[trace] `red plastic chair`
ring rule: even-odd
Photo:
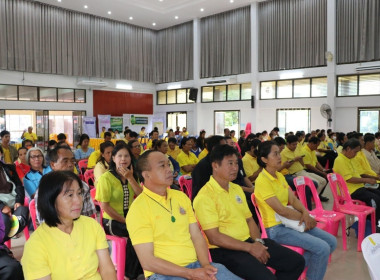
[[[358,236],[357,251],[360,252],[361,250],[361,244],[364,238],[366,223],[366,219],[368,215],[371,215],[372,234],[376,231],[375,218],[375,209],[369,206],[361,205],[354,204],[354,201],[352,200],[347,188],[346,182],[340,174],[335,173],[331,173],[327,176],[330,184],[330,188],[332,192],[334,199],[334,203],[333,210],[339,212],[350,215],[354,215],[358,217]],[[337,194],[339,189],[339,195]]]
[[[334,211],[324,210],[316,189],[311,179],[303,176],[299,176],[293,180],[296,187],[298,196],[303,205],[307,207],[305,188],[309,185],[315,204],[316,208],[308,212],[314,216],[316,221],[322,222],[326,224],[326,231],[337,237],[339,223],[341,222],[343,249],[347,251],[347,244],[345,231],[346,229],[346,224],[345,215],[339,212]]]
[[[112,242],[112,259],[115,265],[116,265],[117,275],[117,279],[120,280],[124,280],[125,270],[126,250],[126,246],[127,238],[110,235],[106,235],[107,240],[113,241]],[[95,205],[98,205],[100,208],[100,223],[103,228],[102,220],[103,218],[103,210],[101,206],[101,203],[95,200],[96,193],[96,189],[94,188],[90,190],[90,193]]]
[[[29,210],[33,225],[35,231],[37,229],[36,216],[36,210],[35,201],[36,200],[32,199],[29,205]]]
[[[95,187],[94,182],[95,184],[94,173],[94,169],[88,169],[90,170],[86,170],[84,174],[84,180],[90,188],[91,189],[93,189]]]
[[[251,198],[251,200],[254,206],[261,230],[261,237],[264,238],[268,238],[261,216],[255,199],[255,195],[256,194],[252,193]],[[288,248],[302,255],[304,254],[304,249],[300,247],[285,245],[281,245]],[[300,276],[298,280],[306,279],[306,274],[307,268],[305,268],[303,272]],[[268,267],[273,273],[276,271],[272,268]]]
[[[180,177],[178,182],[179,182],[180,187],[182,192],[184,192],[190,199],[191,201],[192,197],[192,179],[185,175],[184,175]]]
[[[88,163],[88,159],[83,159],[78,161],[78,165],[80,173],[80,174],[84,175],[85,172],[87,168]]]
[[[28,224],[27,224],[24,229],[23,232],[24,232],[25,240],[27,241],[29,239],[30,235],[28,227]],[[10,249],[11,249],[11,239],[7,240],[9,241],[4,242],[5,245]],[[24,206],[28,207],[29,203],[29,199],[26,197],[25,196],[24,202]]]

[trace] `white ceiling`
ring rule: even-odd
[[[61,0],[61,3],[56,0],[37,0],[37,1],[64,8],[82,12],[120,21],[125,22],[144,27],[158,30],[186,22],[191,20],[234,9],[248,5],[253,2],[264,1],[262,0],[233,0],[233,4],[229,0],[140,0]],[[87,5],[87,10],[83,7]],[[203,8],[203,13],[199,10]],[[133,16],[133,20],[128,19]],[[151,25],[156,22],[155,26]],[[111,10],[111,14],[107,13]],[[174,19],[177,15],[178,19]]]

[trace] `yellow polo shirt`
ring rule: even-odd
[[[317,149],[325,149],[329,150],[330,149],[327,142],[326,143],[326,139],[325,141],[321,141]],[[323,156],[327,153],[324,152],[319,152],[320,155]]]
[[[238,141],[239,140],[235,137],[231,137],[231,138],[233,141],[233,142],[237,143]]]
[[[296,151],[298,150],[292,151],[287,147],[285,147],[281,153],[281,158],[282,164],[286,162],[287,161],[294,160],[295,157],[300,156],[302,155]],[[288,169],[288,170],[290,174],[293,174],[304,169],[304,168],[301,163],[297,161],[298,162],[294,162]]]
[[[199,222],[203,230],[218,228],[219,232],[241,241],[247,240],[250,236],[250,231],[246,219],[252,217],[252,215],[248,207],[244,193],[239,185],[232,183],[229,184],[229,190],[227,191],[221,187],[215,179],[211,176],[209,181],[201,189],[198,193],[193,202],[193,206]],[[217,246],[211,245],[209,243],[209,248],[217,248]]]
[[[178,155],[181,151],[178,146],[177,147],[176,145],[174,150],[170,149],[170,147],[168,148],[167,155],[169,155],[174,159],[176,160]]]
[[[33,144],[37,139],[37,138],[36,134],[32,132],[33,133],[26,132],[23,134],[24,138],[25,139],[33,141]]]
[[[78,220],[74,221],[74,225],[71,234],[67,234],[56,227],[49,227],[46,223],[42,223],[30,237],[30,238],[25,244],[23,255],[21,261],[23,268],[25,279],[38,279],[51,274],[51,279],[63,280],[70,279],[85,279],[100,280],[102,279],[98,271],[99,261],[96,251],[108,248],[105,234],[103,229],[95,219],[81,215]]]
[[[249,177],[253,175],[260,167],[257,162],[257,158],[252,156],[247,153],[246,152],[243,158],[242,157],[243,167],[247,177]]]
[[[307,144],[303,149],[303,154],[306,156],[303,159],[303,161],[305,165],[308,164],[313,165],[311,166],[316,167],[318,160],[317,161],[316,151],[312,151]]]
[[[153,243],[155,257],[159,258],[183,267],[198,260],[196,253],[189,230],[189,225],[197,222],[195,218],[189,198],[183,193],[177,190],[167,189],[167,196],[161,196],[144,187],[143,191],[136,199],[130,209],[126,218],[127,229],[133,245],[148,243]],[[144,272],[146,278],[153,274],[153,272],[145,271]],[[174,216],[176,222],[172,222],[171,216]]]
[[[192,173],[190,172],[186,172],[181,168],[184,166],[193,164],[197,164],[199,161],[199,160],[195,155],[194,153],[190,152],[189,151],[189,155],[188,155],[182,151],[181,151],[177,157],[177,159],[176,159],[180,166],[182,175],[187,175]]]
[[[339,174],[343,177],[346,182],[349,192],[351,194],[357,190],[358,189],[364,186],[364,183],[354,184],[346,181],[353,177],[360,178],[361,178],[360,173],[360,168],[353,160],[348,158],[344,155],[341,153],[339,153],[337,158],[335,159],[333,169],[334,172]]]
[[[372,170],[372,169],[365,155],[362,151],[359,151],[353,159],[353,160],[360,168],[360,169],[359,173],[373,176],[377,176],[376,172]]]
[[[208,151],[205,147],[198,156],[199,161],[204,158],[208,155]]]
[[[9,164],[13,164],[11,157],[10,150],[9,148],[4,148],[6,147],[2,146],[3,154],[4,163]]]
[[[88,159],[87,169],[91,169],[94,168],[98,161],[101,155],[101,154],[100,150],[95,150],[95,151],[91,153]]]
[[[263,170],[256,179],[255,186],[255,190],[254,190],[256,201],[258,205],[265,228],[272,227],[282,223],[276,221],[275,216],[275,212],[266,202],[266,200],[272,197],[276,197],[284,207],[288,204],[289,192],[289,187],[284,176],[280,173],[276,172],[276,179],[269,173],[264,169]]]

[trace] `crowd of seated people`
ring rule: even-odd
[[[151,132],[148,143],[140,140],[146,136],[145,129],[141,135],[127,128],[115,145],[111,140],[114,134],[104,129],[102,136],[104,140],[96,150],[89,146],[89,136],[82,134],[78,145],[73,151],[67,143],[65,133],[58,134],[58,142],[52,140],[46,153],[33,146],[34,141],[26,139],[16,153],[9,141],[9,131],[1,132],[2,179],[6,184],[0,195],[0,206],[3,215],[0,224],[0,263],[9,263],[9,269],[3,271],[0,264],[0,279],[22,279],[21,266],[17,261],[2,255],[7,249],[3,242],[9,239],[6,233],[2,238],[2,223],[5,232],[9,231],[11,215],[21,216],[19,234],[29,222],[28,208],[24,206],[24,194],[36,201],[38,228],[25,246],[22,260],[24,275],[31,279],[59,275],[68,264],[56,258],[50,263],[49,256],[62,249],[60,243],[51,236],[61,236],[62,240],[86,227],[91,228],[89,240],[70,240],[79,243],[83,258],[67,274],[116,279],[115,272],[108,252],[104,234],[128,238],[126,252],[125,277],[129,279],[143,278],[142,273],[151,280],[164,279],[223,279],[296,279],[307,266],[307,279],[324,279],[329,256],[336,248],[336,238],[316,227],[316,221],[307,214],[313,207],[310,190],[306,189],[307,206],[303,206],[294,195],[295,188],[293,179],[297,176],[305,176],[312,179],[323,203],[329,199],[321,195],[327,186],[327,173],[334,172],[341,174],[346,181],[351,197],[376,208],[376,222],[380,220],[380,190],[375,188],[380,180],[379,134],[347,133],[319,130],[308,133],[301,131],[286,133],[285,138],[281,138],[276,127],[269,132],[247,133],[243,129],[238,140],[234,131],[226,128],[223,136],[212,135],[207,137],[203,129],[197,137],[192,136],[186,128],[168,131],[168,137],[160,136],[157,127]],[[88,217],[96,217],[96,210],[90,194],[90,187],[78,177],[77,162],[82,159],[89,159],[87,169],[94,169],[96,195],[95,199],[100,203],[103,216],[101,227]],[[178,178],[185,175],[192,179],[192,201],[178,191]],[[288,229],[274,218],[276,214],[304,224],[304,233]],[[254,192],[268,237],[261,240],[256,211],[250,198]],[[302,247],[305,251],[303,256],[278,244]],[[87,271],[79,271],[77,266],[84,265],[90,260],[94,261]],[[37,247],[42,258],[33,258]],[[199,224],[207,237],[206,241],[199,230]],[[208,261],[207,246],[213,262]],[[192,206],[199,221],[198,226]],[[294,209],[286,207],[289,203]],[[50,240],[42,245],[44,239]],[[275,274],[268,267],[275,269]]]

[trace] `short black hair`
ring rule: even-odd
[[[112,134],[108,131],[104,133],[104,139],[107,137],[112,137]]]
[[[274,127],[273,130],[274,131],[279,132],[279,128],[278,127]]]
[[[175,143],[176,145],[177,141],[176,138],[172,137],[171,136],[168,140],[168,143]]]
[[[298,142],[298,138],[294,135],[288,135],[288,137],[286,139],[287,144],[292,144],[290,143]]]
[[[349,139],[347,142],[346,141],[343,145],[343,150],[346,150],[347,148],[354,149],[361,146],[361,145],[358,139],[354,138]]]
[[[129,133],[129,137],[132,138],[137,138],[138,136],[137,132],[133,131],[132,131]]]
[[[279,146],[284,145],[286,145],[286,142],[284,138],[280,137],[277,137],[272,140],[273,141]]]
[[[57,227],[58,224],[61,224],[55,204],[58,196],[62,191],[66,191],[68,185],[75,181],[77,182],[81,190],[83,190],[83,186],[82,182],[77,175],[70,171],[52,171],[43,176],[40,181],[38,189],[37,209],[41,217],[49,227]]]
[[[213,135],[215,136],[211,136],[207,138],[207,149],[210,153],[214,148],[215,146],[220,145],[220,142],[225,139],[223,136],[217,135]]]
[[[376,132],[375,135],[376,138],[380,137],[380,132]]]
[[[187,141],[192,140],[190,138],[184,137],[183,137],[180,144],[181,148],[185,145]]]
[[[257,158],[257,162],[259,166],[264,168],[266,167],[266,163],[262,161],[262,157],[267,158],[271,151],[272,147],[273,146],[278,144],[273,141],[266,141],[259,144],[258,149]]]
[[[66,140],[66,135],[63,133],[61,133],[57,135],[57,139],[58,141],[65,140]]]
[[[226,156],[235,155],[236,155],[237,158],[239,158],[239,155],[236,149],[229,145],[226,144],[222,145],[218,145],[214,147],[210,154],[210,161],[213,162],[211,163],[216,162],[219,166],[223,160]]]
[[[131,134],[129,133],[133,130],[127,129],[124,131],[124,136],[127,134]]]
[[[258,145],[262,142],[258,139],[253,139],[252,141],[248,141],[244,146],[244,150],[245,152],[250,151],[253,146],[255,149],[255,155],[257,155],[257,152],[256,152]]]
[[[135,139],[128,141],[127,147],[128,146],[131,150],[132,148],[134,143],[139,142],[137,139]]]
[[[2,130],[4,131],[1,131],[0,136],[1,138],[5,136],[6,135],[10,135],[10,132],[6,130]]]
[[[317,137],[314,136],[312,137],[308,140],[308,143],[317,144],[318,144],[322,141]]]
[[[375,140],[375,136],[372,134],[369,133],[365,135],[364,138],[364,143],[371,142]]]
[[[166,141],[162,139],[160,140],[155,139],[153,142],[156,141],[154,147],[155,150],[159,150],[157,149],[159,148],[163,145],[162,144],[166,142]]]
[[[26,147],[25,146],[28,141],[33,147],[33,141],[29,139],[26,139],[22,141],[22,147]]]
[[[149,161],[149,156],[151,153],[158,152],[158,151],[153,150],[149,150],[145,152],[138,158],[136,165],[136,171],[141,182],[144,182],[144,177],[143,179],[142,173],[143,171],[147,171],[151,170],[151,167]],[[160,151],[159,153],[161,153]]]
[[[49,151],[49,157],[50,161],[55,163],[57,162],[59,157],[58,156],[58,151],[62,149],[64,150],[68,150],[72,152],[72,151],[69,146],[61,145],[63,146],[58,146],[55,148]]]

